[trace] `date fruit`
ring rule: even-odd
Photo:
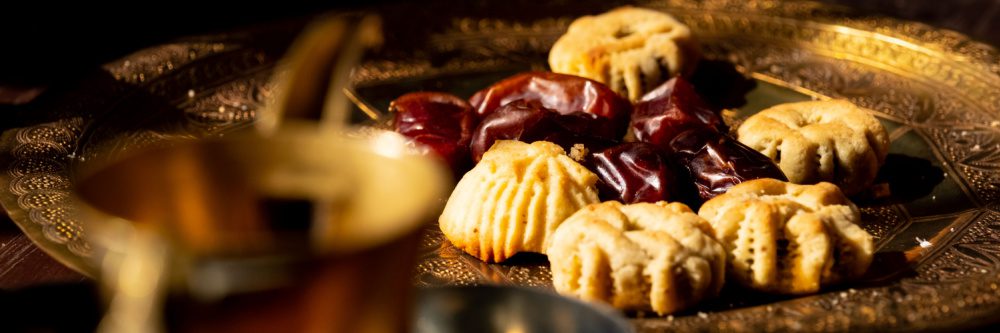
[[[486,117],[505,105],[517,100],[536,101],[546,108],[565,115],[580,112],[588,113],[612,120],[620,139],[626,131],[631,110],[631,104],[602,83],[577,76],[547,72],[535,72],[521,73],[507,78],[473,95],[470,99],[470,103],[480,117]]]
[[[389,110],[395,114],[393,124],[395,131],[429,148],[441,157],[451,168],[454,174],[459,175],[471,166],[469,147],[473,131],[476,125],[476,118],[471,107],[465,100],[451,94],[436,92],[417,92],[406,94],[391,102]]]
[[[761,178],[771,178],[787,181],[786,177],[774,162],[764,155],[741,143],[736,140],[718,132],[703,128],[688,130],[677,135],[670,143],[669,149],[672,157],[676,159],[687,168],[690,177],[694,182],[701,200],[706,201],[718,195],[725,193],[731,187],[744,181]]]
[[[517,100],[507,104],[485,117],[480,123],[472,137],[471,149],[474,161],[478,162],[482,155],[498,140],[517,140],[525,142],[546,141],[556,143],[568,151],[575,144],[582,144],[589,149],[601,149],[617,142],[618,134],[610,120],[592,114],[580,112],[562,114],[544,107],[540,101]]]
[[[585,165],[599,177],[598,186],[599,194],[602,201],[611,200],[617,200],[627,204],[642,202],[677,201],[681,192],[680,184],[674,168],[660,153],[658,148],[648,143],[634,142],[622,144],[590,154]]]
[[[692,85],[680,77],[675,77],[643,96],[635,105],[630,124],[638,141],[650,143],[660,147],[666,147],[674,137],[687,130],[697,128],[705,128],[723,133],[727,131],[722,118],[707,105],[696,92]]]

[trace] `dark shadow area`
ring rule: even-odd
[[[857,280],[830,286],[824,286],[821,291],[814,294],[804,295],[783,295],[760,292],[748,289],[729,282],[725,284],[718,298],[706,301],[695,308],[676,313],[675,316],[693,315],[699,312],[713,312],[730,310],[770,304],[778,302],[799,299],[805,297],[822,295],[826,293],[884,286],[890,285],[903,277],[911,276],[915,274],[910,264],[901,252],[881,252],[876,254],[868,272],[862,277]],[[637,316],[633,313],[629,317]]]
[[[722,290],[719,297],[705,302],[691,309],[673,314],[676,316],[692,315],[701,312],[716,312],[762,305],[799,298],[794,295],[788,295],[770,294],[751,290],[727,281]]]
[[[92,283],[82,282],[81,283],[55,284],[12,290],[0,290],[0,312],[3,318],[3,332],[50,332],[54,333],[73,332],[94,332],[101,317],[102,306],[98,292]]]
[[[868,287],[889,284],[905,277],[915,276],[914,263],[908,261],[904,253],[897,251],[879,252],[875,253],[873,260],[868,270],[862,278],[860,284],[864,287]]]
[[[893,197],[899,200],[907,201],[922,197],[931,193],[935,186],[944,180],[943,170],[934,165],[931,161],[899,154],[889,154],[876,179],[876,183],[884,182],[889,184]]]
[[[739,108],[747,103],[746,94],[756,87],[756,81],[746,76],[741,72],[730,62],[710,59],[704,59],[699,62],[695,72],[690,79],[697,91],[705,101],[717,110]]]
[[[84,71],[77,77],[69,77],[46,88],[44,92],[27,104],[19,105],[0,105],[0,131],[77,117],[89,117],[93,111],[103,106],[118,94],[131,88],[131,85],[115,80],[109,73],[97,67],[93,67]]]
[[[384,0],[363,1],[349,0],[332,2],[287,1],[273,6],[248,6],[244,4],[216,5],[172,3],[149,6],[88,4],[79,6],[52,3],[47,6],[37,2],[27,8],[10,8],[0,13],[0,30],[5,31],[4,52],[0,53],[0,84],[49,85],[84,76],[94,67],[143,48],[173,40],[183,36],[228,33],[232,31],[284,21],[300,21],[304,18],[332,9],[345,10],[392,2]]]
[[[520,252],[509,258],[500,264],[509,266],[532,265],[548,265],[549,263],[546,255],[537,253],[524,252]]]
[[[4,213],[0,212],[0,239],[4,239],[17,236],[21,234],[22,232],[12,220]]]
[[[934,188],[944,180],[944,171],[928,160],[900,154],[889,154],[886,159],[875,180],[874,184],[888,184],[889,196],[882,196],[876,193],[864,193],[853,199],[860,206],[906,203],[930,195]]]

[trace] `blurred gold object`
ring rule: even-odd
[[[450,179],[439,163],[408,148],[406,140],[392,131],[347,129],[346,89],[349,71],[360,57],[362,48],[378,42],[380,33],[376,16],[337,16],[312,25],[292,47],[279,77],[279,98],[265,111],[256,131],[211,140],[179,142],[83,170],[75,186],[93,242],[106,251],[95,254],[109,299],[108,313],[98,329],[102,332],[218,331],[291,332],[395,332],[408,330],[409,279],[420,225],[437,212]]]
[[[271,135],[289,120],[307,120],[292,123],[299,126],[319,126],[325,129],[335,128],[345,124],[349,113],[347,101],[343,93],[348,86],[350,72],[361,55],[364,48],[380,44],[382,40],[379,20],[377,16],[361,16],[318,21],[304,31],[291,47],[279,66],[275,80],[279,88],[274,103],[263,110],[254,123],[257,129],[262,135]]]

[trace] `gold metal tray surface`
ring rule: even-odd
[[[668,11],[690,25],[700,40],[706,60],[730,64],[756,82],[745,104],[730,114],[733,122],[773,104],[810,99],[843,98],[876,111],[892,138],[890,157],[880,176],[893,190],[889,198],[858,200],[863,212],[863,227],[876,237],[878,252],[871,270],[864,280],[803,297],[777,297],[734,290],[692,311],[663,318],[629,314],[637,331],[859,331],[893,331],[923,329],[958,329],[991,321],[1000,308],[1000,53],[959,34],[911,22],[857,15],[843,9],[810,2],[720,0],[646,1],[638,5]],[[219,136],[249,125],[271,95],[274,64],[302,24],[290,23],[185,39],[141,50],[107,64],[87,78],[36,103],[45,113],[25,116],[25,126],[5,131],[0,138],[0,201],[12,220],[39,246],[61,262],[88,275],[96,270],[87,258],[93,251],[69,191],[75,168],[170,139]],[[392,98],[412,90],[446,90],[465,97],[496,80],[521,70],[544,69],[548,48],[576,16],[602,12],[619,4],[559,1],[548,5],[519,0],[487,5],[405,5],[383,8],[387,33],[385,47],[369,55],[352,76],[361,108],[384,109]],[[551,274],[544,256],[523,256],[508,264],[486,264],[455,249],[431,223],[427,228],[414,281],[417,286],[511,284],[551,288]]]

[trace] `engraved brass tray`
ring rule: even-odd
[[[694,28],[707,58],[732,64],[757,81],[744,106],[730,114],[733,122],[775,103],[809,99],[844,98],[876,111],[892,138],[891,154],[881,176],[891,189],[891,197],[861,200],[863,227],[876,236],[879,251],[870,273],[863,281],[800,298],[777,297],[727,290],[723,297],[692,311],[665,318],[634,316],[632,320],[639,331],[787,331],[889,331],[925,329],[951,330],[990,322],[1000,311],[1000,57],[996,50],[955,33],[886,18],[859,16],[842,9],[814,3],[730,0],[689,0],[640,4],[672,13]],[[43,111],[23,115],[24,126],[7,130],[0,139],[0,200],[10,217],[43,249],[67,265],[88,275],[95,270],[86,257],[92,252],[68,191],[74,167],[168,139],[220,135],[249,124],[270,96],[273,66],[301,25],[294,23],[265,26],[238,32],[190,38],[145,49],[108,64],[78,84],[53,93],[38,103]],[[547,49],[576,16],[608,10],[616,4],[560,1],[549,4],[517,0],[491,4],[403,5],[381,9],[387,23],[386,47],[369,55],[353,76],[361,109],[385,109],[390,99],[413,90],[448,90],[464,97],[496,80],[523,69],[544,69]],[[505,265],[484,264],[449,245],[433,225],[429,225],[414,282],[418,285],[516,284],[549,288],[551,276],[544,258],[527,256]]]

